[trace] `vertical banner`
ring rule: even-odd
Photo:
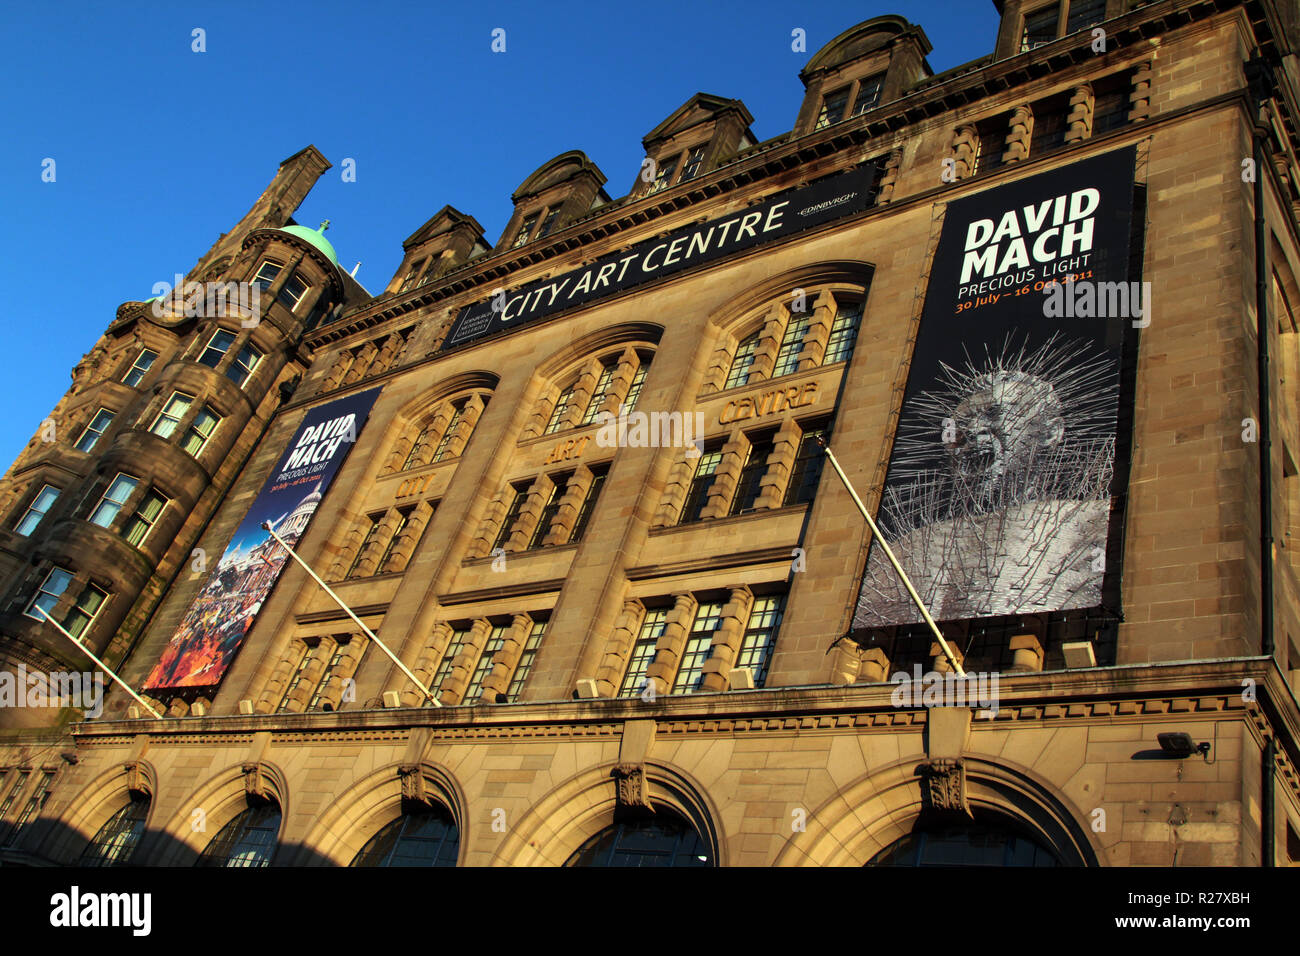
[[[935,620],[945,621],[1099,606],[1112,501],[1123,331],[1148,306],[1140,284],[1128,282],[1136,149],[1127,147],[949,203],[929,280],[877,523]],[[872,542],[853,616],[854,629],[920,622],[920,613],[881,548]]]
[[[381,389],[375,389],[342,398],[308,411],[288,448],[262,488],[213,571],[192,604],[145,683],[146,692],[217,687],[222,680],[289,556],[261,526],[268,521],[291,547],[302,537],[314,512],[353,445]]]

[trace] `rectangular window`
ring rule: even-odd
[[[15,533],[24,536],[29,536],[37,527],[59,496],[60,490],[46,483],[38,492],[25,512],[15,527]]]
[[[671,693],[676,694],[689,694],[699,690],[703,677],[703,666],[710,655],[714,636],[722,623],[723,604],[719,602],[700,603],[691,632],[688,637]]]
[[[583,501],[576,519],[570,539],[570,543],[578,543],[582,538],[599,495],[607,476],[608,466],[600,468],[592,468],[593,478]]]
[[[670,185],[680,157],[674,157],[665,160],[659,164],[655,178],[647,191],[647,195],[651,195],[663,190]]]
[[[108,593],[93,585],[87,585],[78,597],[64,623],[65,629],[75,637],[79,637],[88,630],[108,597]]]
[[[764,687],[783,611],[784,595],[755,597],[741,646],[735,664],[736,668],[750,668],[753,674],[755,687]]]
[[[433,425],[431,423],[423,427],[412,444],[401,470],[408,470],[421,464],[419,458],[433,430]]]
[[[844,118],[845,109],[847,105],[850,91],[848,86],[827,95],[824,99],[822,107],[814,128],[818,130],[839,122]]]
[[[495,657],[504,645],[504,636],[508,628],[504,626],[493,626],[485,642],[483,650],[479,657],[462,698],[462,703],[469,704],[477,702],[481,695],[484,682],[491,671]]]
[[[826,349],[823,358],[823,365],[843,361],[847,362],[852,356],[863,310],[862,302],[847,302],[839,305],[829,333]]]
[[[193,396],[175,390],[150,427],[150,431],[161,438],[168,439],[172,436],[180,422],[191,406],[194,400]]]
[[[824,451],[818,439],[824,440],[828,433],[828,427],[823,424],[804,430],[790,477],[784,505],[791,506],[809,503],[814,499],[823,469],[825,458]]]
[[[91,451],[112,423],[116,413],[104,408],[99,408],[74,445],[76,449],[85,452]]]
[[[52,771],[43,771],[32,793],[6,836],[5,843],[9,845],[14,843],[20,835],[22,830],[40,812],[49,796],[49,789],[54,775]]]
[[[852,111],[853,116],[861,115],[879,104],[885,74],[880,74],[860,81],[858,92]]]
[[[559,394],[547,425],[543,434],[551,434],[560,429],[573,398],[574,386],[570,385]]]
[[[463,417],[466,401],[462,401],[459,405],[454,407],[452,415],[434,451],[431,461],[436,463],[441,461],[445,456],[450,442]]]
[[[1059,19],[1057,4],[1054,2],[1049,6],[1025,15],[1021,47],[1021,52],[1025,52],[1054,41],[1057,37]]]
[[[697,177],[700,173],[707,144],[702,144],[693,148],[687,153],[685,163],[683,167],[679,182],[687,182]]]
[[[684,524],[702,520],[704,511],[707,506],[718,467],[722,459],[722,452],[720,448],[702,453],[696,463],[695,472],[687,492],[679,523]]]
[[[1033,103],[1034,124],[1030,142],[1030,157],[1037,156],[1065,145],[1068,128],[1069,97],[1064,94]]]
[[[579,427],[587,425],[594,422],[609,391],[615,369],[615,363],[603,367],[584,413],[579,423]]]
[[[759,341],[759,332],[756,332],[739,343],[729,373],[724,385],[724,390],[745,385],[748,381],[750,368],[754,362]]]
[[[213,335],[198,359],[199,363],[215,369],[228,351],[236,337],[235,333],[226,330],[218,329]]]
[[[805,312],[791,315],[788,321],[773,369],[772,378],[778,377],[798,371],[806,337],[811,324],[811,315]]]
[[[1091,136],[1095,137],[1124,125],[1127,121],[1131,105],[1130,99],[1131,87],[1130,76],[1127,72],[1097,81],[1094,85],[1094,103]]]
[[[300,276],[296,274],[286,280],[277,296],[278,300],[292,312],[296,309],[309,289],[309,285]]]
[[[518,248],[528,242],[533,228],[537,222],[539,217],[539,213],[533,213],[526,216],[514,241],[512,248]]]
[[[425,263],[425,259],[421,258],[413,262],[400,287],[399,291],[404,292],[411,288],[420,274],[420,272]]]
[[[543,620],[534,623],[522,651],[509,685],[506,696],[508,702],[516,702],[530,673],[539,647],[546,630],[547,622]]]
[[[159,353],[146,348],[142,350],[122,381],[129,386],[133,387],[137,386],[157,358]]]
[[[1106,0],[1070,0],[1065,31],[1067,35],[1096,25],[1104,21]]]
[[[366,516],[369,523],[361,544],[345,576],[350,579],[356,575],[359,566],[378,532],[383,513]]]
[[[185,438],[181,445],[182,450],[195,457],[199,456],[221,419],[210,406],[204,405],[196,415],[190,427],[186,432]]]
[[[446,678],[456,658],[461,652],[468,638],[469,629],[458,629],[453,632],[437,669],[429,686],[435,697],[439,695],[442,684]]]
[[[540,548],[549,531],[550,526],[561,504],[567,485],[573,474],[571,471],[558,475],[552,476],[552,486],[550,494],[542,510],[528,547],[529,550]]]
[[[166,506],[169,500],[156,490],[150,490],[125,527],[124,536],[128,543],[134,546],[139,546],[145,539]]]
[[[763,438],[754,440],[746,462],[740,474],[731,508],[730,514],[737,515],[753,509],[761,492],[761,481],[767,469],[767,462],[774,449],[773,436],[769,434]]]
[[[1008,120],[1006,115],[1001,115],[976,123],[977,141],[976,172],[981,173],[990,171],[1003,165],[1003,156],[1006,150],[1006,142],[1008,131]]]
[[[627,697],[639,695],[644,688],[645,675],[656,654],[657,640],[662,634],[666,625],[667,609],[648,609],[639,630],[638,635],[629,657],[629,663],[617,696]]]
[[[640,395],[651,363],[651,359],[642,359],[629,385],[628,392],[622,404],[628,412],[634,410]]]
[[[31,773],[29,770],[21,770],[17,772],[16,778],[12,786],[5,795],[3,802],[0,802],[0,822],[5,817],[12,805],[24,789]]]
[[[47,619],[45,615],[52,615],[54,608],[73,579],[73,574],[69,570],[54,566],[39,587],[35,596],[24,613],[28,616],[43,622]]]
[[[273,283],[282,268],[282,264],[269,259],[263,261],[254,277],[253,282],[263,290],[268,289]]]
[[[236,385],[243,387],[261,360],[262,354],[258,349],[250,344],[246,344],[237,355],[235,360],[227,370],[226,374]]]
[[[345,641],[337,644],[329,662],[318,682],[312,697],[306,707],[306,711],[314,711],[320,706],[322,697],[330,680],[339,666],[350,643]]]
[[[492,547],[492,552],[501,549],[508,542],[513,528],[526,501],[527,497],[526,487],[510,486],[513,494],[505,516]]]
[[[113,480],[89,516],[90,522],[104,528],[109,528],[117,517],[126,501],[139,484],[139,479],[120,472]]]

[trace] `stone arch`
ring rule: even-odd
[[[613,773],[616,762],[606,762],[579,773],[558,785],[534,804],[524,818],[514,825],[494,856],[491,865],[514,866],[561,866],[590,837],[614,823],[614,811],[617,805],[617,784]],[[721,814],[703,786],[684,772],[660,762],[648,761],[644,765],[645,795],[651,804],[673,810],[693,825],[717,866],[727,865],[728,842],[721,828]]]
[[[922,810],[922,782],[915,757],[869,772],[809,813],[805,832],[793,834],[774,862],[779,866],[863,866],[878,853],[911,831]],[[968,756],[962,758],[966,774],[967,801],[973,813],[997,816],[1020,825],[1067,866],[1100,866],[1102,855],[1080,810],[1030,770],[1007,762]]]
[[[304,850],[330,864],[346,867],[371,838],[401,814],[403,787],[399,764],[393,763],[375,771],[340,794],[319,817],[304,841]],[[458,865],[463,865],[467,846],[468,803],[463,790],[453,774],[436,764],[422,760],[417,769],[429,798],[447,809],[456,825],[459,837]]]
[[[511,196],[516,202],[523,198],[535,195],[552,186],[570,179],[583,172],[588,172],[602,185],[606,179],[593,161],[581,150],[569,150],[545,162],[529,175]]]
[[[831,260],[802,266],[768,278],[733,297],[709,315],[708,324],[714,329],[736,335],[747,334],[759,327],[761,320],[753,312],[778,300],[789,300],[792,289],[799,288],[833,286],[838,284],[868,290],[875,266],[862,260]]]
[[[215,775],[191,792],[161,830],[164,844],[150,864],[165,866],[186,866],[194,864],[204,849],[223,827],[247,807],[247,775],[242,764],[229,767]],[[285,823],[290,816],[288,779],[281,768],[267,761],[259,761],[258,765],[263,793],[277,802],[281,812],[281,827],[277,837],[277,846],[283,836]],[[196,830],[192,824],[195,810],[203,810],[203,830]]]
[[[130,798],[132,775],[123,764],[119,763],[103,772],[86,785],[70,803],[68,809],[59,820],[58,835],[48,849],[49,857],[73,864],[85,847],[100,829]],[[150,805],[145,824],[145,834],[149,833],[158,823],[157,799],[158,777],[156,768],[149,761],[139,760],[136,764],[136,781],[140,790],[150,796]]]
[[[621,346],[643,344],[657,349],[664,327],[658,324],[646,322],[631,322],[605,328],[581,337],[539,362],[535,374],[543,380],[558,381],[571,372],[575,372],[580,362],[602,352]]]
[[[833,67],[857,59],[894,41],[899,37],[916,28],[903,17],[896,15],[881,15],[849,28],[825,44],[812,58],[801,72],[801,76],[807,76],[817,71]]]

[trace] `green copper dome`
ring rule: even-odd
[[[332,244],[324,237],[324,229],[328,227],[328,219],[317,231],[301,225],[290,225],[278,230],[294,236],[307,242],[322,252],[331,263],[338,267],[337,255]]]

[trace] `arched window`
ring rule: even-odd
[[[777,311],[764,311],[759,328],[740,340],[731,356],[726,377],[719,384],[723,390],[745,386],[761,380],[780,378],[810,368],[848,361],[852,357],[863,314],[863,292],[847,289],[810,289],[802,292],[798,302],[782,304]],[[714,378],[712,386],[717,387],[720,382]]]
[[[747,384],[750,366],[754,363],[761,329],[742,340],[738,346],[728,375],[724,385],[724,389],[736,387]]]
[[[449,867],[456,865],[459,849],[459,836],[457,827],[446,809],[437,805],[431,807],[417,802],[403,805],[402,815],[385,826],[367,842],[350,864],[354,867],[402,867],[406,866]]]
[[[998,821],[980,821],[975,822],[919,827],[873,857],[867,866],[936,867],[959,868],[980,867],[1057,867],[1062,865],[1055,854],[1025,834]]]
[[[130,791],[130,798],[127,804],[115,812],[99,830],[86,847],[76,865],[80,867],[104,867],[128,864],[143,834],[151,800],[148,795],[135,791]]]
[[[706,867],[712,865],[709,851],[693,826],[679,815],[660,807],[654,816],[619,822],[599,832],[587,840],[566,862],[566,866],[581,867]]]
[[[256,868],[268,866],[275,851],[281,819],[281,807],[274,800],[254,802],[250,797],[250,805],[220,830],[204,850],[196,864],[202,867],[245,867]]]

